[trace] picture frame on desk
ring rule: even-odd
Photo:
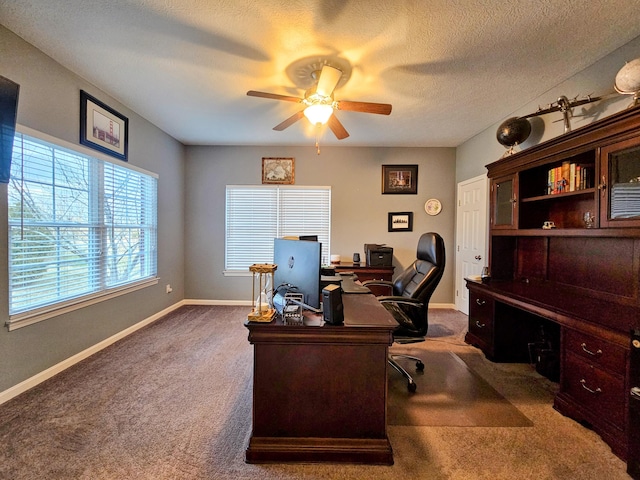
[[[388,232],[398,232],[402,231],[407,232],[411,232],[413,229],[413,212],[388,212]]]
[[[80,94],[80,143],[91,148],[124,161],[128,161],[128,118],[113,109],[81,89]]]
[[[418,164],[414,165],[382,165],[382,194],[417,194]]]

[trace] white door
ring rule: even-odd
[[[459,183],[457,189],[457,202],[456,253],[455,263],[456,267],[456,286],[455,303],[458,310],[468,315],[468,293],[464,279],[471,275],[480,275],[482,267],[488,265],[487,250],[487,218],[488,204],[487,200],[488,182],[486,175],[482,175]]]

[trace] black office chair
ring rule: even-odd
[[[388,285],[391,295],[376,297],[393,316],[399,325],[394,332],[394,342],[401,344],[420,342],[424,341],[428,330],[428,307],[431,296],[442,278],[445,266],[445,252],[444,241],[439,234],[431,232],[422,235],[419,240],[417,249],[416,260],[392,282],[377,280],[367,281],[362,285]],[[415,392],[417,387],[411,375],[397,362],[395,358],[405,358],[415,361],[417,370],[424,370],[424,364],[419,358],[407,355],[395,354],[389,354],[389,364],[407,379],[409,391]]]

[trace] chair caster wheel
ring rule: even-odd
[[[415,382],[409,382],[407,386],[409,392],[413,393],[416,392],[417,386]]]
[[[419,371],[423,371],[425,367],[424,363],[420,361],[416,362],[416,369]]]

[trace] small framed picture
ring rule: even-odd
[[[262,159],[262,184],[294,184],[295,173],[294,158],[264,157]]]
[[[412,232],[413,212],[388,212],[388,232],[397,232],[401,231]]]
[[[94,149],[127,162],[128,150],[128,119],[81,89],[80,94],[80,143]]]
[[[417,194],[418,165],[382,165],[382,194]]]

